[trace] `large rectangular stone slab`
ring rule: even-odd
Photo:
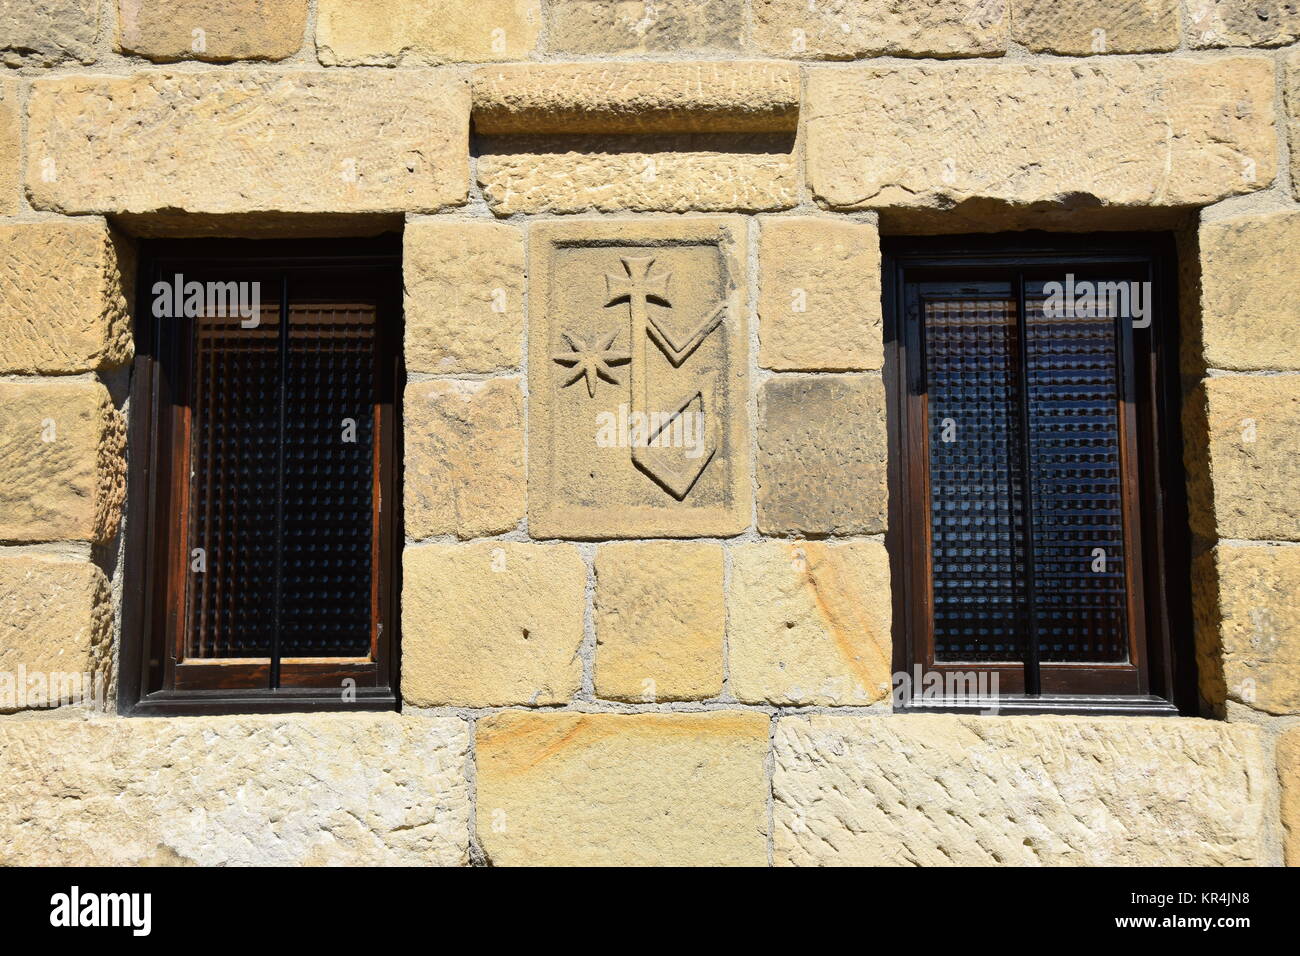
[[[99,0],[0,0],[0,55],[6,66],[52,66],[68,60],[75,60],[88,64],[96,60],[95,44],[99,31]]]
[[[308,0],[118,0],[118,51],[138,54],[156,61],[195,59],[216,62],[246,59],[280,60],[291,56],[301,48],[308,14]]]
[[[89,721],[12,719],[0,722],[0,864],[99,866],[171,865],[236,866],[367,865],[461,865],[468,861],[470,795],[465,773],[469,741],[468,724],[460,718],[357,713],[352,714],[136,719],[107,718]]]
[[[552,54],[596,55],[683,52],[695,53],[740,50],[745,21],[745,0],[658,0],[652,3],[634,0],[552,0],[548,4],[547,50]]]
[[[468,186],[468,87],[451,72],[428,70],[392,72],[250,70],[187,72],[146,71],[126,76],[72,76],[34,81],[29,100],[27,191],[34,207],[73,213],[155,213],[164,209],[209,214],[286,212],[337,213],[429,211],[466,201]]]
[[[774,861],[779,865],[1126,865],[1171,866],[1275,865],[1278,861],[1275,790],[1270,747],[1261,728],[1193,719],[1042,717],[961,717],[945,715],[794,716],[779,720],[775,737],[774,808]]]
[[[399,65],[525,59],[535,49],[542,23],[540,0],[480,0],[472,4],[459,0],[366,0],[365,4],[349,0],[319,0],[316,29],[317,52],[321,62],[328,65]]]
[[[636,219],[537,223],[530,228],[529,435],[529,531],[535,537],[599,538],[720,536],[740,533],[750,522],[747,364],[748,360],[745,224],[737,219],[718,217],[675,220]]]
[[[60,541],[69,540],[108,541],[117,532],[125,493],[125,422],[112,403],[107,389],[96,381],[39,379],[31,381],[0,382],[0,541]]]
[[[766,859],[768,717],[758,712],[728,712],[666,714],[500,713],[478,720],[476,741],[477,833],[488,860],[495,865],[655,865],[764,866]]]
[[[1054,0],[1013,0],[1012,39],[1034,52],[1047,52],[1066,55],[1114,54],[1174,50],[1180,43],[1179,0],[1128,0],[1120,4],[1111,0],[1074,0],[1066,5]]]
[[[807,158],[810,183],[816,195],[835,208],[950,207],[964,202],[991,201],[1017,206],[1066,202],[1126,206],[1200,205],[1267,187],[1275,178],[1274,69],[1270,58],[1241,56],[1205,61],[1167,58],[1099,59],[1077,62],[970,63],[811,69],[807,93]]]
[[[0,226],[0,324],[5,330],[5,346],[0,355],[0,372],[23,374],[75,373],[119,366],[133,355],[128,302],[134,280],[134,258],[128,244],[111,232],[103,220],[86,220],[56,220]]]
[[[756,45],[767,55],[819,59],[854,59],[871,56],[977,56],[1000,55],[1006,51],[1011,4],[1005,0],[930,0],[926,3],[899,3],[888,0],[857,0],[853,3],[819,2],[812,0],[754,0],[752,36]]]

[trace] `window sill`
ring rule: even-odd
[[[994,716],[1058,714],[1088,716],[1180,716],[1178,709],[1169,701],[1158,697],[1140,696],[1105,696],[1013,697],[1000,697],[995,704],[959,702],[950,703],[915,698],[894,709],[894,713],[941,713]]]

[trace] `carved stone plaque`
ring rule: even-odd
[[[573,538],[723,536],[741,532],[750,524],[747,361],[748,343],[743,221],[729,216],[672,220],[580,220],[534,224],[530,237],[529,397],[529,517],[532,536]]]

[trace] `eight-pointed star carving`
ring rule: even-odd
[[[614,376],[612,366],[626,364],[631,360],[630,354],[611,350],[618,333],[617,329],[605,338],[597,341],[589,347],[584,340],[571,333],[562,332],[561,336],[573,351],[552,355],[553,360],[571,370],[573,374],[560,387],[566,387],[585,377],[589,397],[594,397],[596,381],[599,377],[612,384],[622,384]]]

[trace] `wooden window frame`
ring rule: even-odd
[[[1196,712],[1196,684],[1190,596],[1190,543],[1182,446],[1176,254],[1172,235],[1159,233],[1068,235],[1034,233],[882,238],[885,336],[890,498],[887,542],[893,579],[893,639],[895,672],[999,671],[998,713],[1086,713],[1140,715],[1176,715]],[[907,298],[909,283],[966,276],[968,281],[998,273],[1023,284],[1027,273],[1082,271],[1097,268],[1142,269],[1155,292],[1152,331],[1142,348],[1121,355],[1120,382],[1133,401],[1122,402],[1121,426],[1125,441],[1136,453],[1125,460],[1125,535],[1140,529],[1140,544],[1129,554],[1138,554],[1146,585],[1129,596],[1130,611],[1145,632],[1144,646],[1135,648],[1137,693],[1117,692],[1117,665],[1062,663],[1040,665],[1031,640],[1026,661],[1012,669],[972,663],[934,663],[930,601],[928,460],[918,321],[907,321]],[[906,712],[982,712],[988,705],[930,700],[918,694],[895,708]],[[1025,679],[1031,667],[1042,667],[1040,687]],[[1135,363],[1149,362],[1150,375],[1134,377]]]
[[[130,460],[118,712],[127,716],[335,711],[382,711],[399,709],[398,676],[402,461],[401,398],[405,377],[402,355],[401,237],[390,234],[374,238],[282,240],[188,239],[142,241],[134,321],[136,354],[133,371],[129,436]],[[283,277],[313,272],[334,276],[347,270],[391,285],[392,297],[381,309],[379,321],[389,323],[392,346],[391,382],[381,397],[378,471],[382,504],[377,524],[378,624],[370,658],[291,660],[292,668],[281,673],[279,687],[243,686],[260,681],[268,663],[224,665],[230,676],[189,687],[184,664],[177,667],[174,643],[179,632],[174,598],[181,510],[172,504],[178,493],[177,457],[169,455],[180,414],[171,370],[181,368],[176,335],[160,336],[160,322],[149,307],[154,282],[197,263],[244,273],[274,273]],[[340,683],[347,677],[356,680],[354,699],[344,701]]]

